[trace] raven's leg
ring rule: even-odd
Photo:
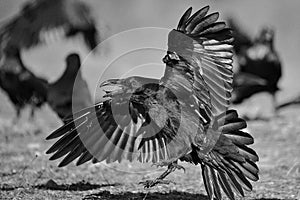
[[[167,180],[162,180],[171,173],[175,171],[177,169],[181,169],[185,170],[185,168],[177,164],[177,161],[174,162],[170,162],[172,163],[167,164],[167,162],[162,162],[154,165],[160,166],[164,166],[168,165],[168,169],[157,178],[153,180],[147,180],[143,182],[140,182],[140,184],[143,184],[145,188],[149,188],[154,186],[158,184],[168,184],[171,182]]]
[[[159,167],[161,167],[168,166],[168,170],[170,168],[174,168],[174,172],[176,169],[181,169],[185,171],[185,168],[183,166],[179,165],[177,160],[172,162],[171,163],[166,161],[166,162],[163,161],[158,163],[154,163],[153,165]]]
[[[21,109],[18,107],[16,111],[16,118],[19,119],[21,115]]]
[[[17,106],[16,109],[16,115],[12,122],[15,126],[18,122],[21,116],[21,108]]]
[[[35,115],[35,108],[32,106],[31,108],[30,119],[33,120]]]
[[[272,104],[273,114],[272,112],[273,116],[277,116],[278,112],[277,111],[277,100],[275,92],[271,94],[272,98]]]

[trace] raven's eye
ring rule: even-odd
[[[134,88],[138,86],[137,82],[135,80],[131,80],[130,82],[132,87],[134,87]]]

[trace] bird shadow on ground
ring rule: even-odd
[[[111,184],[90,184],[92,183],[82,181],[77,183],[67,184],[58,184],[53,181],[54,180],[49,180],[47,183],[43,184],[36,185],[30,186],[26,186],[29,188],[33,188],[43,190],[52,190],[71,191],[85,191],[97,189],[105,187],[113,187],[121,185],[122,184],[117,183]],[[18,186],[6,184],[4,184],[0,186],[0,191],[11,191],[16,190],[22,188],[27,188],[23,186]]]
[[[159,199],[170,200],[198,200],[208,200],[207,196],[200,194],[194,194],[185,192],[171,191],[167,193],[153,192],[146,193],[136,192],[128,192],[116,194],[113,194],[108,191],[103,191],[101,192],[88,195],[83,198],[85,200],[110,200],[108,199],[121,200],[127,199],[130,200],[136,199],[155,200]]]
[[[287,200],[285,199],[271,198],[256,198],[254,199],[252,200]]]
[[[164,193],[156,192],[143,193],[141,192],[127,192],[115,194],[113,194],[109,191],[102,191],[100,192],[88,195],[83,198],[83,200],[108,200],[112,199],[117,200],[125,200],[123,199],[130,200],[136,200],[140,199],[147,200],[208,200],[209,198],[205,195],[201,194],[197,194],[185,192],[172,191]],[[251,200],[283,200],[285,199],[269,198],[255,198]]]
[[[34,186],[34,188],[38,189],[51,190],[57,190],[76,191],[83,191],[97,189],[105,187],[113,186],[117,186],[121,184],[116,183],[112,184],[90,184],[92,183],[82,181],[77,183],[69,184],[58,184],[53,181],[54,180],[49,180],[47,183]]]

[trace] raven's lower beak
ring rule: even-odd
[[[112,87],[112,88],[108,90],[104,90],[105,94],[106,93],[103,97],[104,98],[109,97],[113,97],[111,96],[116,95],[120,93],[120,94],[123,93],[121,81],[120,79],[110,79],[105,81],[100,84],[100,88],[105,87]]]
[[[101,87],[110,86],[116,86],[120,84],[120,82],[121,84],[120,79],[111,79],[107,80],[103,82],[100,84],[100,89]]]

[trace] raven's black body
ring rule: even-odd
[[[257,42],[251,47],[247,49],[246,53],[242,56],[240,56],[240,70],[235,76],[233,84],[234,88],[234,94],[233,103],[241,103],[245,99],[249,98],[254,94],[261,92],[267,92],[274,96],[279,89],[278,84],[280,79],[282,75],[281,63],[277,54],[277,53],[270,44],[260,43],[262,42]]]
[[[242,103],[246,99],[250,97],[255,94],[262,92],[267,92],[271,94],[273,98],[274,108],[276,103],[275,94],[279,89],[278,84],[280,79],[282,75],[282,70],[281,61],[276,50],[274,46],[274,30],[268,27],[263,28],[259,34],[256,39],[253,40],[240,29],[233,19],[230,20],[230,25],[233,29],[235,33],[234,36],[235,39],[234,48],[238,60],[239,68],[238,72],[234,76],[233,87],[234,89],[232,103],[237,104]]]
[[[201,165],[204,183],[207,192],[210,199],[222,199],[222,190],[230,199],[234,199],[234,192],[244,196],[244,190],[250,191],[252,186],[249,180],[258,181],[258,168],[255,163],[258,159],[257,153],[247,146],[253,143],[253,137],[240,130],[246,127],[246,122],[238,117],[237,112],[232,110],[228,111],[232,88],[232,39],[231,32],[226,26],[224,22],[218,22],[218,13],[207,14],[209,6],[203,8],[191,16],[191,8],[187,10],[181,19],[177,28],[171,31],[168,39],[168,51],[163,60],[166,65],[165,73],[159,80],[142,77],[130,77],[123,79],[110,79],[102,83],[101,87],[112,86],[116,88],[106,92],[104,101],[75,113],[72,120],[49,135],[47,139],[60,138],[46,153],[53,153],[51,160],[64,157],[59,166],[64,166],[78,158],[77,166],[91,160],[95,163],[103,161],[112,162],[125,160],[156,163],[161,166],[168,166],[168,170],[155,180],[145,182],[145,187],[151,187],[158,183],[162,182],[165,177],[176,168],[183,168],[176,164],[177,160],[185,161]]]
[[[16,109],[17,117],[19,117],[21,109],[25,107],[23,106],[30,105],[32,108],[32,116],[36,107],[37,109],[46,102],[47,96],[47,92],[48,82],[44,79],[36,77],[28,68],[26,68],[21,59],[19,49],[15,47],[5,49],[6,58],[4,62],[0,68],[0,86],[6,93]]]
[[[91,95],[88,88],[87,82],[83,79],[82,74],[80,69],[81,63],[79,55],[74,53],[67,55],[66,62],[66,68],[64,72],[58,80],[53,83],[49,84],[48,89],[47,96],[47,100],[50,106],[57,114],[63,121],[67,117],[72,116],[73,110],[77,111],[92,105]]]

